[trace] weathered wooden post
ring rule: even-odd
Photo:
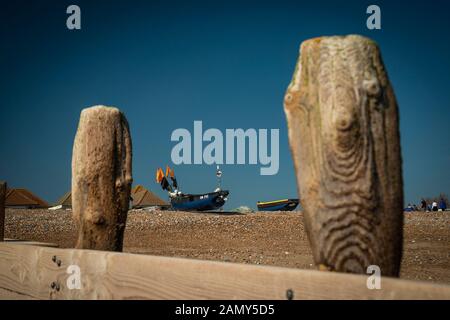
[[[4,235],[5,217],[5,201],[7,186],[6,182],[0,181],[0,241],[3,241],[4,239]]]
[[[284,108],[287,118],[290,146],[295,167],[300,198],[304,210],[305,222],[315,261],[320,267],[341,272],[364,273],[369,265],[378,265],[382,275],[399,276],[402,247],[403,204],[402,176],[397,103],[380,55],[377,45],[368,38],[355,35],[316,38],[306,41],[301,45],[299,61],[285,96]]]
[[[121,251],[123,246],[123,236],[127,217],[132,179],[132,146],[129,128],[126,118],[117,108],[97,106],[82,110],[73,148],[72,169],[72,200],[73,214],[78,230],[78,237],[76,248],[116,251]]]

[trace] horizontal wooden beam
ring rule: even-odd
[[[450,299],[450,286],[388,278],[381,278],[381,289],[369,290],[366,285],[367,277],[362,275],[355,275],[330,272],[283,268],[186,259],[101,251],[51,248],[10,243],[0,243],[0,299],[10,296],[39,299],[270,299],[286,299],[289,291],[294,299]],[[67,282],[69,276],[67,269],[69,265],[77,265],[81,273],[81,289],[69,289]]]
[[[59,247],[59,245],[54,243],[43,242],[33,241],[24,240],[16,239],[6,238],[3,240],[7,243],[19,244],[26,245],[40,246],[49,247]]]

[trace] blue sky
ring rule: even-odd
[[[418,202],[421,196],[433,196],[441,192],[450,193],[450,144],[449,140],[450,96],[450,25],[448,1],[349,1],[243,1],[11,1],[2,4],[0,15],[0,179],[7,180],[11,187],[26,187],[48,201],[53,202],[70,189],[70,171],[72,146],[80,112],[83,108],[98,104],[116,106],[124,112],[130,123],[133,145],[133,174],[135,183],[142,184],[166,199],[165,194],[154,181],[155,168],[171,163],[170,152],[175,143],[170,141],[171,132],[179,127],[193,130],[193,120],[203,120],[203,128],[256,128],[280,128],[280,170],[276,176],[260,176],[259,165],[223,165],[223,186],[232,190],[227,208],[243,205],[255,207],[255,201],[297,196],[296,183],[288,145],[283,107],[283,96],[294,70],[300,43],[308,38],[325,35],[363,34],[378,42],[399,104],[405,198],[405,202]],[[174,168],[184,192],[198,193],[210,191],[216,186],[215,166],[197,165],[178,165]],[[366,28],[366,7],[371,4],[379,4],[382,14],[382,30],[371,31]],[[72,3],[81,7],[82,30],[72,32],[66,28],[66,9]]]

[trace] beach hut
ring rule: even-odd
[[[163,200],[153,193],[141,185],[136,185],[138,186],[133,187],[131,192],[132,202],[131,208],[140,208],[157,207],[162,209],[166,209],[171,206],[167,202]]]
[[[49,204],[28,190],[23,188],[16,188],[14,189],[8,189],[6,194],[5,201],[5,206],[11,208],[25,208],[29,209],[34,208],[48,208]]]
[[[132,202],[130,208],[160,207],[165,208],[169,206],[166,202],[147,189],[141,185],[136,185],[131,191]],[[68,191],[57,201],[51,209],[68,209],[72,208],[71,191]]]
[[[71,208],[72,206],[71,191],[69,191],[63,195],[54,205],[55,207],[62,208]]]

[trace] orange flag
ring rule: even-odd
[[[165,176],[168,177],[169,177],[169,176],[173,178],[174,177],[174,173],[173,169],[171,169],[167,164],[166,168],[166,172]]]
[[[161,182],[164,177],[164,174],[161,168],[158,168],[156,172],[156,182],[159,183]]]

